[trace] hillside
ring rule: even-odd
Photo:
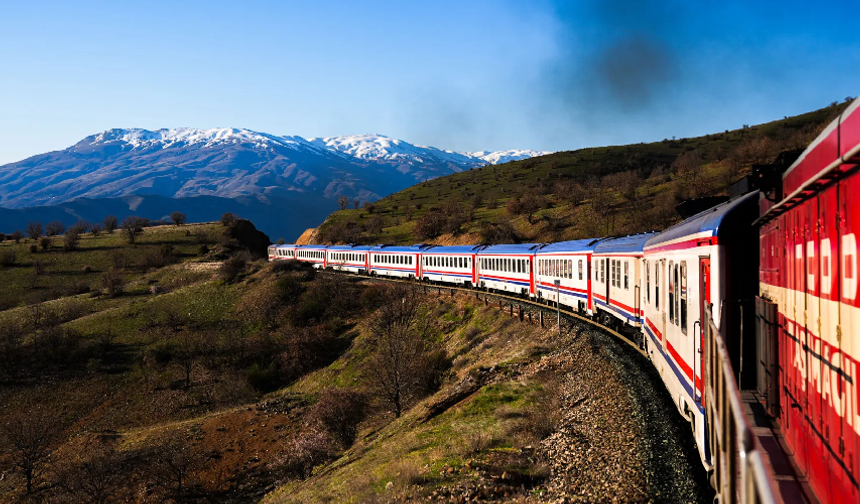
[[[245,246],[254,242],[246,220],[229,225],[205,224],[144,228],[133,246],[120,234],[83,234],[76,249],[63,250],[57,242],[31,253],[32,240],[0,242],[0,257],[16,257],[0,266],[0,297],[0,426],[0,501],[61,503],[108,502],[400,502],[474,499],[533,502],[579,496],[592,500],[621,495],[621,501],[635,502],[672,492],[680,502],[707,501],[707,484],[688,431],[661,387],[641,386],[654,378],[624,345],[597,332],[565,326],[562,335],[510,317],[470,296],[428,294],[363,278],[316,273],[302,265],[270,264],[254,259]],[[388,358],[392,350],[408,370]],[[409,380],[391,382],[393,376],[408,376]]]
[[[319,243],[409,244],[422,242],[444,244],[547,242],[607,235],[620,235],[664,228],[680,219],[674,208],[677,203],[691,198],[725,195],[730,184],[750,173],[752,165],[772,162],[780,152],[802,149],[848,104],[835,102],[830,106],[805,114],[760,125],[693,138],[667,139],[660,142],[591,148],[545,155],[532,159],[479,168],[423,182],[357,209],[338,211],[329,216],[320,229]]]

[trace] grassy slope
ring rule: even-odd
[[[425,406],[445,396],[452,386],[477,369],[503,369],[537,359],[551,347],[551,335],[532,325],[516,323],[493,308],[479,306],[472,299],[458,299],[451,301],[441,300],[432,314],[440,320],[447,351],[455,357],[453,374],[440,392],[417,403],[398,420],[386,415],[368,421],[354,446],[330,465],[322,467],[309,480],[295,480],[283,486],[265,498],[264,503],[347,502],[369,502],[380,496],[415,492],[418,483],[427,495],[434,489],[473,478],[465,463],[500,453],[519,453],[519,447],[539,441],[517,430],[528,410],[539,400],[543,384],[533,377],[511,376],[485,386],[472,396],[436,417],[424,422]],[[368,350],[360,337],[347,354],[327,368],[309,375],[288,389],[292,393],[309,394],[327,386],[356,386],[363,357]]]
[[[484,201],[473,205],[474,217],[471,223],[465,225],[459,237],[443,236],[439,243],[473,243],[481,241],[480,224],[511,222],[520,240],[547,241],[585,237],[599,232],[615,234],[638,232],[670,224],[678,217],[671,211],[676,200],[691,196],[682,185],[687,182],[671,168],[679,156],[692,151],[699,160],[698,175],[706,187],[694,195],[725,194],[726,178],[736,179],[750,172],[750,161],[769,163],[769,159],[755,160],[756,150],[771,158],[780,151],[802,147],[846,106],[838,104],[805,114],[751,127],[693,138],[657,142],[581,149],[459,173],[424,182],[379,200],[372,214],[365,209],[339,211],[332,214],[321,228],[324,240],[326,231],[346,222],[353,222],[361,229],[374,215],[383,216],[384,230],[378,234],[364,232],[355,241],[365,243],[411,244],[423,241],[415,232],[415,221],[431,209],[449,202],[470,203],[478,196]],[[635,171],[641,179],[635,198],[628,200],[614,187],[606,187],[612,209],[608,216],[596,217],[587,209],[592,189],[582,205],[574,206],[556,193],[555,184],[563,179],[579,183],[626,171]],[[524,216],[512,216],[504,210],[507,201],[529,190],[543,194],[546,204],[531,224]],[[731,157],[739,162],[729,168]],[[595,226],[594,219],[607,221]]]
[[[16,255],[16,265],[9,267],[0,266],[0,271],[4,284],[4,289],[0,290],[0,310],[101,288],[101,275],[114,266],[114,257],[118,255],[137,265],[144,264],[148,255],[160,250],[164,244],[174,247],[174,254],[183,260],[196,257],[201,243],[198,233],[213,234],[206,240],[213,242],[218,239],[214,225],[166,226],[148,229],[139,237],[136,247],[127,246],[126,240],[119,231],[98,236],[87,234],[82,235],[79,250],[65,253],[62,248],[62,237],[54,237],[52,246],[47,250],[40,249],[34,254],[29,252],[28,247],[36,243],[28,238],[17,244],[10,240],[0,242],[0,254],[13,250]],[[143,277],[140,269],[127,269],[124,274],[126,280],[133,283]],[[45,274],[35,278],[33,264],[39,260],[46,266]],[[134,285],[131,289],[135,292],[148,289],[148,285]]]
[[[205,362],[195,365],[190,389],[177,386],[183,372],[175,365],[147,366],[146,360],[165,338],[158,331],[168,311],[187,315],[211,342],[247,337],[256,330],[236,315],[244,297],[273,278],[270,268],[256,262],[236,285],[215,280],[209,263],[194,254],[200,246],[196,233],[217,237],[222,229],[217,225],[192,225],[147,229],[137,246],[128,246],[116,235],[84,236],[79,252],[37,252],[54,260],[48,274],[36,290],[22,283],[30,252],[19,252],[23,265],[0,269],[0,280],[6,287],[5,295],[23,305],[32,290],[48,291],[55,299],[43,302],[43,308],[62,315],[63,326],[79,333],[86,348],[97,346],[106,333],[114,336],[108,350],[63,370],[32,379],[0,382],[0,424],[12,413],[38,407],[64,418],[64,440],[56,449],[57,457],[95,435],[117,436],[125,452],[146,448],[173,431],[193,439],[195,449],[220,454],[207,463],[204,479],[214,489],[240,486],[246,499],[275,483],[269,469],[282,453],[284,440],[302,425],[301,408],[322,388],[332,386],[362,386],[361,369],[369,350],[365,342],[364,312],[354,312],[345,320],[352,344],[338,360],[285,389],[265,395],[248,386],[244,369],[210,368]],[[413,422],[423,409],[416,406],[397,422],[382,408],[363,426],[361,444],[324,471],[330,476],[287,485],[286,490],[313,501],[332,494],[359,501],[382,491],[390,480],[404,486],[412,482],[402,475],[448,467],[460,467],[471,453],[464,446],[488,449],[491,435],[493,449],[503,450],[512,443],[504,438],[514,420],[498,417],[496,409],[504,404],[516,419],[541,387],[539,383],[511,379],[483,389],[472,401],[417,427]],[[454,356],[457,378],[478,366],[487,367],[533,355],[542,331],[499,316],[495,310],[444,300],[432,312],[450,353]],[[119,250],[134,263],[122,273],[127,283],[125,294],[113,298],[89,293],[65,296],[59,288],[70,282],[86,282],[94,291],[100,288],[100,276],[111,267],[111,255]],[[160,268],[140,268],[147,251],[168,242],[180,253],[180,263]],[[10,472],[0,483],[0,501],[20,492],[21,479]],[[0,323],[27,319],[31,311],[27,305],[0,311]],[[268,411],[263,405],[274,401],[285,404],[299,403],[285,413]],[[148,288],[158,283],[166,292],[153,296]],[[0,469],[11,462],[0,454]],[[368,477],[354,479],[356,467]],[[270,498],[276,501],[286,494],[281,490]],[[25,251],[26,244],[5,244]],[[81,265],[90,265],[94,271],[84,273]],[[344,488],[344,478],[353,481]]]

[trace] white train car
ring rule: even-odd
[[[419,278],[419,259],[424,246],[420,245],[406,246],[397,246],[382,245],[369,248],[370,260],[369,264],[371,275],[407,278]]]
[[[750,225],[757,215],[758,192],[731,200],[692,217],[650,238],[645,245],[641,263],[643,271],[642,303],[645,315],[644,333],[646,350],[680,411],[692,424],[701,458],[707,467],[711,464],[705,437],[703,379],[704,354],[703,349],[702,314],[706,305],[712,306],[714,320],[722,332],[733,361],[748,351],[732,336],[739,332],[725,330],[740,323],[739,300],[753,300],[757,287],[757,254],[752,254],[757,245],[756,229]],[[747,356],[748,362],[755,363],[754,331],[750,330],[750,336],[745,346],[753,351]],[[745,317],[754,317],[754,307],[750,306]],[[732,363],[735,370],[741,370],[740,361]],[[756,368],[751,363],[744,371]],[[754,327],[754,323],[748,320],[748,327]]]
[[[326,252],[327,246],[319,245],[300,245],[295,247],[295,256],[297,260],[311,264],[315,269],[325,269],[327,262],[327,256]]]
[[[635,327],[641,327],[644,313],[641,306],[640,281],[642,272],[641,261],[644,245],[656,233],[645,233],[623,237],[605,239],[595,246],[592,257],[593,287],[593,296],[596,311],[619,320],[625,324]]]
[[[285,245],[270,245],[268,248],[268,257],[270,261],[292,260],[295,259],[295,245]]]
[[[537,298],[554,302],[558,302],[562,305],[575,309],[582,313],[592,315],[594,308],[592,292],[591,258],[595,247],[602,239],[582,239],[545,245],[535,252],[535,285]],[[558,287],[554,284],[559,281]]]
[[[344,271],[359,274],[363,274],[369,272],[369,252],[372,247],[368,246],[329,246],[326,251],[327,253],[327,260],[326,267],[338,271]]]
[[[478,286],[482,288],[504,291],[527,296],[535,297],[533,269],[534,254],[541,244],[519,244],[517,245],[497,245],[489,246],[478,252],[477,272]]]
[[[423,249],[421,256],[419,277],[426,281],[441,282],[471,286],[478,284],[475,266],[477,254],[484,246],[434,246]]]

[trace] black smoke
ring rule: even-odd
[[[544,73],[539,79],[540,87],[550,101],[574,114],[588,113],[596,108],[608,112],[637,113],[651,108],[676,91],[684,80],[680,47],[685,24],[683,18],[683,4],[673,1],[593,0],[589,2],[577,1],[558,1],[554,3],[557,26],[557,56],[550,61]]]

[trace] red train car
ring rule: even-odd
[[[860,358],[860,299],[858,295],[858,261],[857,236],[860,232],[860,113],[859,98],[830,124],[771,187],[766,188],[760,201],[760,267],[759,318],[768,329],[760,331],[760,358],[768,367],[771,384],[759,383],[759,391],[766,390],[769,413],[778,418],[787,444],[817,497],[824,502],[860,502],[860,408],[858,362]]]

